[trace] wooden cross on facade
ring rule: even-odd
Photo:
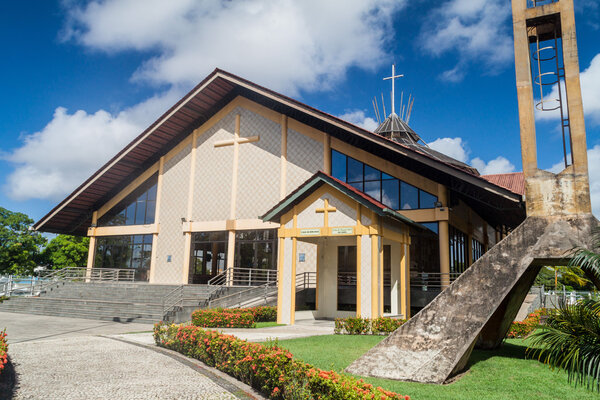
[[[329,207],[329,201],[326,197],[324,200],[324,207],[320,208],[318,208],[314,211],[317,213],[324,213],[324,226],[328,228],[328,214],[331,212],[335,212],[338,210],[334,207]]]
[[[230,211],[230,219],[235,219],[236,206],[237,186],[238,169],[239,147],[240,144],[256,142],[260,140],[260,136],[259,135],[247,137],[240,137],[240,122],[241,118],[240,114],[236,114],[236,118],[234,136],[233,140],[228,140],[218,141],[214,143],[214,148],[229,146],[233,146],[233,163],[232,186],[232,195]]]

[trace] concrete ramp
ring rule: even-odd
[[[476,344],[483,348],[493,348],[500,345],[542,265],[565,265],[564,255],[575,246],[590,247],[591,229],[598,225],[598,221],[590,214],[577,217],[529,217],[509,235],[490,250],[468,269],[433,301],[404,325],[348,367],[346,371],[358,375],[427,383],[442,383],[465,368],[472,350]]]

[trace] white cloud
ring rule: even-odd
[[[508,21],[511,14],[510,2],[500,2],[492,0],[450,0],[433,10],[422,30],[420,41],[424,49],[435,57],[450,52],[456,52],[460,60],[457,65],[441,74],[442,79],[454,82],[462,80],[465,75],[468,63],[476,63],[482,65],[488,73],[494,73],[512,61],[513,53],[512,37]]]
[[[148,0],[142,6],[138,0],[97,0],[71,11],[65,37],[73,39],[87,47],[109,52],[126,50],[151,51],[159,54],[147,60],[135,73],[134,79],[161,84],[196,84],[217,66],[293,96],[301,90],[320,90],[344,79],[347,68],[353,66],[372,71],[389,58],[384,48],[393,38],[392,15],[406,4],[406,0],[332,1],[278,1],[254,0],[242,2],[178,0],[174,1]]]
[[[588,68],[581,72],[580,77],[583,105],[585,114],[593,124],[600,124],[600,54],[597,54],[592,60]],[[536,109],[536,118],[539,120],[549,120],[558,119],[560,115],[558,111],[553,111],[541,112]],[[558,88],[556,84],[550,93],[545,96],[545,100],[551,101],[550,108],[556,103],[551,99],[559,99]],[[563,96],[565,94],[563,90]]]
[[[179,98],[180,94],[175,90],[171,90],[114,115],[104,110],[100,110],[92,114],[80,109],[71,114],[64,108],[60,107],[56,109],[52,120],[41,130],[24,137],[23,145],[2,158],[14,165],[15,169],[8,177],[4,189],[11,198],[21,200],[34,198],[53,200],[59,200],[74,189],[129,142]]]
[[[600,217],[600,161],[600,145],[596,145],[592,148],[588,149],[588,169],[590,185],[590,191],[592,207],[592,211],[596,217]],[[555,173],[561,172],[564,168],[564,159],[551,166],[548,171]],[[566,156],[570,158],[571,153]]]
[[[352,110],[354,111],[349,111],[344,114],[339,116],[339,118],[361,127],[370,131],[374,131],[379,125],[373,118],[366,116],[364,110]]]
[[[297,2],[289,0],[281,1],[252,0],[244,2],[177,0],[168,1],[148,0],[142,3],[136,0],[95,0],[80,6],[68,1],[68,20],[64,29],[64,39],[76,41],[88,49],[113,53],[124,51],[137,51],[148,57],[131,78],[145,84],[166,85],[170,90],[115,114],[102,110],[91,112],[80,110],[71,113],[58,106],[51,121],[41,130],[24,137],[22,146],[2,156],[15,166],[3,188],[11,198],[22,200],[32,198],[58,200],[74,189],[174,103],[183,93],[178,88],[195,85],[217,66],[274,89],[296,96],[301,90],[325,90],[343,79],[348,68],[352,67],[373,70],[389,58],[385,48],[393,39],[392,16],[405,5],[407,1],[377,0],[348,2],[341,0],[324,2],[316,0]],[[367,128],[371,121],[366,117],[359,121]]]
[[[464,163],[468,163],[470,151],[465,141],[459,137],[453,138],[439,138],[428,144],[431,148]],[[473,158],[470,163],[474,167],[483,175],[507,173],[514,172],[515,166],[508,160],[504,157],[500,156],[488,162],[487,163],[478,157]]]
[[[478,157],[471,160],[471,165],[477,169],[482,175],[499,174],[510,173],[515,171],[515,167],[509,160],[502,156],[498,156],[498,157],[486,163],[482,159]]]
[[[454,138],[439,138],[432,142],[428,143],[429,147],[444,154],[462,162],[467,162],[468,160],[469,151],[466,145],[462,138],[458,137]]]

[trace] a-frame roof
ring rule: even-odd
[[[423,226],[415,222],[387,206],[350,185],[331,176],[322,171],[319,171],[307,180],[268,211],[260,218],[264,221],[274,222],[279,223],[280,217],[289,211],[297,204],[307,197],[317,189],[323,185],[327,185],[346,195],[355,201],[381,216],[390,218],[418,228],[425,229]]]
[[[90,224],[92,212],[105,203],[198,127],[237,96],[242,96],[290,117],[348,143],[365,150],[447,186],[468,203],[481,215],[496,215],[496,219],[488,218],[491,224],[517,225],[525,218],[520,196],[502,187],[427,154],[388,139],[343,120],[220,69],[216,69],[185,96],[34,225],[33,229],[49,232],[85,235]]]

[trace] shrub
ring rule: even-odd
[[[291,353],[274,343],[267,346],[242,340],[230,335],[226,335],[213,331],[208,331],[192,325],[167,325],[158,322],[154,329],[154,335],[157,345],[177,351],[187,356],[195,358],[230,375],[251,386],[273,399],[309,398],[326,400],[393,399],[408,399],[408,397],[384,390],[349,376],[330,371],[324,371],[294,359]]]
[[[204,310],[200,309],[192,312],[192,324],[197,326],[204,327],[240,328],[252,328],[256,326],[253,313],[239,310],[213,309]]]
[[[277,308],[273,306],[260,306],[256,307],[240,309],[235,310],[243,312],[248,312],[252,313],[254,318],[255,322],[277,322]]]
[[[386,335],[391,333],[407,321],[403,319],[396,319],[381,317],[376,319],[372,319],[357,317],[350,317],[352,318],[336,319],[335,322],[335,326],[334,333],[337,334],[360,335]]]
[[[5,328],[4,330],[0,332],[0,375],[4,369],[4,368],[8,361],[8,345],[6,339],[6,333]]]
[[[507,334],[507,338],[523,338],[527,336],[540,326],[542,319],[548,315],[548,311],[545,309],[539,309],[528,315],[526,319],[522,321],[516,321],[512,323],[510,328]]]

